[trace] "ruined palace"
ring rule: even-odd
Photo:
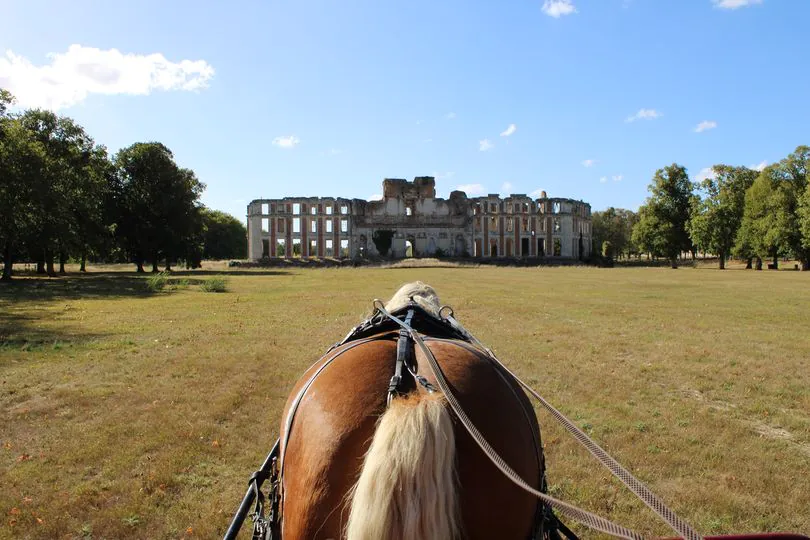
[[[462,191],[453,191],[447,199],[437,198],[434,177],[416,177],[413,182],[402,179],[384,179],[382,199],[373,201],[326,197],[293,197],[254,200],[247,206],[249,258],[254,260],[277,257],[333,257],[337,258],[446,256],[484,258],[542,258],[579,259],[589,256],[591,251],[591,209],[588,203],[566,198],[549,198],[544,191],[535,199],[520,193],[501,198],[498,194],[470,198]]]

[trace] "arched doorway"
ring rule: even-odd
[[[458,257],[464,256],[466,252],[466,243],[462,235],[457,235],[455,245],[455,251],[454,255]]]

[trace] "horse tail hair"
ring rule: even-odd
[[[394,397],[379,421],[358,480],[351,494],[351,508],[346,529],[346,539],[353,540],[455,539],[459,537],[458,494],[455,461],[455,438],[451,416],[443,395],[415,392],[406,397]]]

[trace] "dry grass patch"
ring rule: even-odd
[[[275,439],[282,408],[290,388],[303,371],[368,312],[373,298],[387,298],[401,283],[420,279],[434,285],[464,324],[541,393],[582,426],[703,533],[786,530],[810,532],[810,493],[804,480],[810,477],[810,379],[806,308],[810,299],[807,273],[647,269],[441,267],[420,268],[233,271],[225,294],[205,294],[195,287],[147,291],[143,276],[119,272],[52,279],[29,279],[0,287],[0,511],[0,538],[167,538],[221,536],[242,495],[247,477],[258,466]],[[552,492],[648,534],[668,533],[541,412]],[[192,273],[177,272],[169,279],[197,280],[229,271],[219,266]]]

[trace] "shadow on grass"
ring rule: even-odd
[[[220,270],[201,270],[185,270],[171,271],[171,276],[203,276],[203,277],[219,275],[228,276],[272,276],[289,275],[290,271],[280,270],[234,270],[230,269]]]
[[[74,330],[60,329],[42,325],[42,315],[36,310],[31,313],[23,313],[19,311],[1,310],[0,315],[0,354],[5,350],[16,350],[26,352],[37,352],[48,349],[59,350],[71,346],[76,343],[85,342],[100,338],[104,334],[88,333],[79,333]]]
[[[45,277],[16,277],[12,280],[7,282],[0,282],[0,303],[5,302],[47,301],[62,300],[125,297],[148,297],[157,294],[147,289],[146,279],[135,274],[113,273],[79,275],[69,274],[51,278]]]

